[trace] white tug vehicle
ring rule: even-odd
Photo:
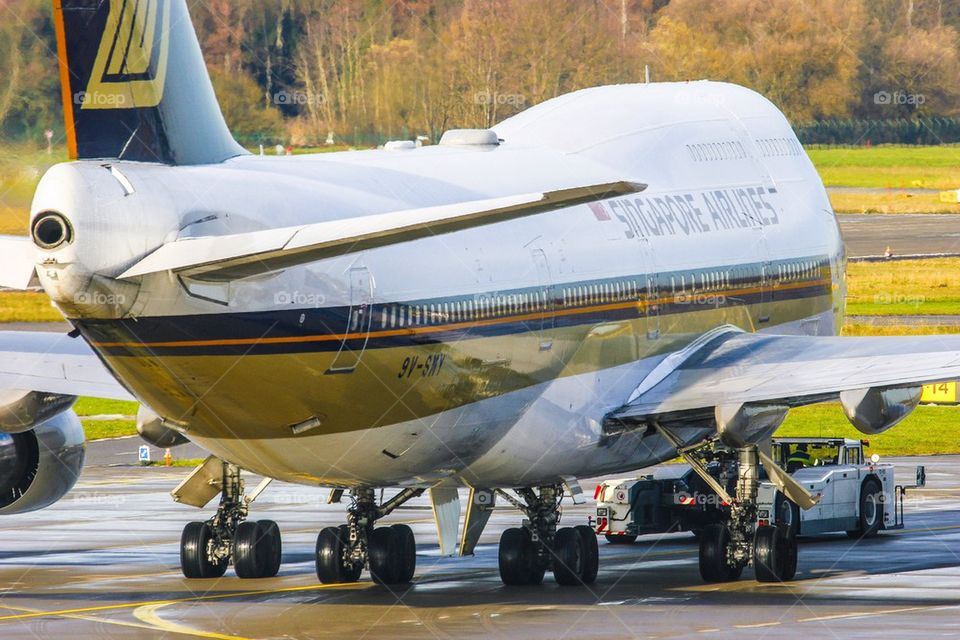
[[[757,494],[757,528],[775,526],[791,536],[844,532],[855,538],[875,536],[882,530],[903,528],[903,496],[908,488],[923,486],[925,482],[925,467],[917,466],[916,484],[909,486],[895,484],[894,464],[880,462],[879,456],[866,457],[864,451],[867,441],[841,438],[779,438],[772,441],[771,456],[776,465],[818,500],[811,508],[804,510],[781,493],[773,482],[762,472]],[[738,476],[736,456],[718,446],[700,470],[686,464],[668,465],[638,478],[609,480],[598,485],[595,493],[597,518],[590,523],[598,535],[603,535],[612,544],[634,542],[639,535],[691,531],[697,536],[707,527],[721,525],[731,505],[718,495],[701,475],[705,472],[730,494]]]

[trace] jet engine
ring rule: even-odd
[[[0,514],[5,515],[39,510],[52,504],[61,498],[73,487],[81,472],[85,455],[84,434],[79,418],[73,411],[66,411],[38,425],[32,430],[16,433],[0,433]]]
[[[16,434],[25,432],[63,412],[69,410],[77,400],[75,396],[11,389],[13,390],[0,390],[0,431],[11,434]]]
[[[840,401],[847,419],[861,432],[868,435],[876,435],[887,430],[911,413],[918,404],[922,393],[922,386],[914,387],[888,388],[869,388],[841,392]]]

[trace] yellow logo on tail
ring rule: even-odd
[[[109,13],[87,89],[74,99],[83,109],[123,109],[156,107],[163,97],[169,53],[170,8],[167,0],[110,0]]]

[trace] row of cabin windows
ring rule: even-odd
[[[698,162],[740,159],[744,159],[748,157],[743,145],[738,141],[723,141],[721,142],[715,142],[686,145],[686,148],[692,159]]]
[[[380,320],[381,328],[400,328],[462,322],[466,322],[546,310],[548,304],[547,291],[507,294],[441,303],[412,305],[387,305],[380,310]]]
[[[380,324],[383,329],[433,325],[453,322],[466,322],[547,310],[549,306],[547,291],[527,293],[507,294],[443,303],[412,305],[387,305],[380,310]],[[728,269],[670,275],[670,288],[673,293],[690,293],[717,291],[730,288],[734,282],[741,283],[757,282],[762,277],[758,268],[732,267]],[[598,284],[565,287],[560,291],[562,307],[576,307],[640,299],[642,288],[636,279]],[[816,261],[799,261],[778,266],[778,281],[785,282],[814,278],[820,267]],[[362,313],[356,312],[351,315],[351,331],[359,327]]]
[[[636,280],[569,287],[563,288],[561,292],[562,297],[561,301],[562,307],[573,307],[614,302],[620,302],[638,299],[640,294],[640,288]]]
[[[778,265],[778,277],[781,282],[801,281],[816,278],[819,274],[819,264],[815,261],[797,261],[784,264]]]
[[[802,152],[802,147],[796,139],[784,138],[764,138],[756,140],[757,144],[761,151],[762,155],[766,157],[783,156],[799,156]]]

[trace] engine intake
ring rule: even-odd
[[[0,434],[0,514],[7,515],[39,510],[52,504],[60,499],[74,486],[81,472],[85,455],[84,432],[79,419],[73,411],[62,413],[26,432]]]

